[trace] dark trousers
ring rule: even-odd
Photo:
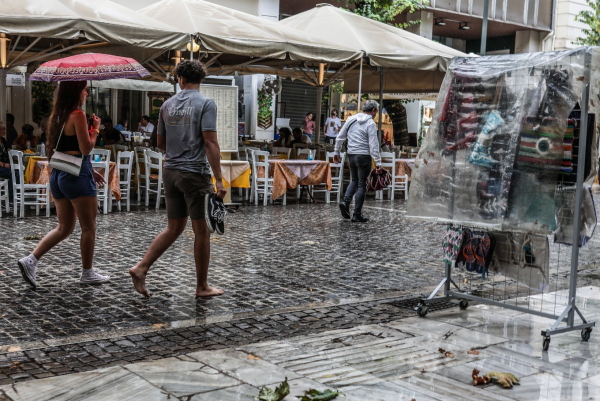
[[[336,137],[326,136],[325,139],[325,143],[330,144],[335,144],[336,140]]]
[[[351,181],[346,191],[344,200],[348,202],[352,200],[352,198],[356,193],[354,214],[361,214],[362,208],[366,195],[366,180],[372,168],[372,160],[370,155],[348,155],[351,177]]]
[[[13,186],[11,170],[10,168],[0,167],[0,179],[7,179],[8,181],[8,186],[9,198],[12,203],[13,199]]]

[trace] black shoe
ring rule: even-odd
[[[219,199],[214,193],[205,196],[205,217],[209,230],[211,233],[215,232],[220,235],[223,235],[224,231],[224,226],[227,215],[227,212],[222,200],[223,199]]]
[[[344,201],[339,204],[339,206],[343,219],[349,219],[351,218],[349,210],[350,202]]]
[[[358,222],[365,223],[369,221],[369,219],[363,216],[362,213],[358,214],[355,213],[352,218],[352,222]]]

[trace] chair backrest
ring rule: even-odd
[[[15,150],[9,150],[8,155],[9,153],[9,161],[11,169],[13,187],[19,187],[22,191],[24,187],[23,173],[24,171],[23,164],[23,152]],[[19,180],[18,179],[19,184],[17,184],[16,175],[18,170]]]
[[[321,148],[322,147],[318,144],[308,144],[307,147],[309,149],[313,149],[313,156],[315,160],[318,160],[320,156]]]
[[[104,170],[104,178],[107,184],[101,189],[106,190],[108,187],[109,178],[110,164],[110,157],[107,157],[104,161],[97,162],[93,162],[93,158],[91,163],[92,164],[92,168],[103,168]],[[104,156],[106,156],[105,153]]]
[[[253,162],[252,155],[253,152],[255,151],[259,151],[260,149],[256,147],[245,147],[245,149],[247,160],[248,161],[251,163]]]
[[[106,149],[103,149],[93,148],[90,154],[92,162],[93,160],[94,162],[94,155],[98,154],[100,155],[102,159],[109,160],[110,160],[111,151]]]
[[[298,149],[297,152],[297,158],[301,158],[299,156],[304,154],[309,155],[309,154],[313,156],[313,160],[314,158],[314,156],[315,150],[311,149],[303,148],[305,149]]]
[[[289,159],[291,152],[291,148],[283,147],[274,147],[273,150],[273,155],[285,154],[288,158]]]
[[[127,184],[131,179],[131,174],[134,156],[134,151],[119,151],[117,154],[117,159],[116,161],[120,179],[120,183]],[[120,174],[123,173],[123,176]]]
[[[382,166],[385,167],[395,167],[395,160],[396,158],[394,153],[390,152],[381,152],[380,154],[382,161]]]
[[[326,152],[326,161],[330,162],[330,166],[333,170],[333,168],[337,168],[339,169],[338,174],[337,176],[332,173],[332,180],[336,181],[337,180],[341,181],[343,178],[343,173],[344,165],[346,157],[346,153],[344,152],[340,153],[340,157],[341,159],[340,163],[334,163],[333,160],[335,153],[333,152]]]
[[[141,175],[141,171],[140,167],[144,164],[144,153],[148,149],[140,146],[136,146],[135,148],[134,146],[135,160],[137,170],[136,171],[137,175]]]
[[[149,175],[151,169],[155,169],[159,171],[159,174],[162,174],[163,163],[162,165],[163,156],[162,153],[152,151],[147,149],[144,154],[145,168],[145,175]]]

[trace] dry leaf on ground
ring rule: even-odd
[[[309,389],[311,390],[305,391],[303,396],[296,396],[302,401],[329,401],[337,398],[340,394],[346,396],[339,392],[328,389],[321,392],[315,389]]]
[[[260,360],[261,358],[257,356],[251,355],[253,354],[248,354],[248,358],[246,359],[253,360]]]
[[[488,382],[492,382],[503,386],[503,388],[509,389],[513,387],[514,384],[520,384],[518,378],[514,375],[510,373],[490,372],[483,377]]]
[[[439,352],[445,357],[450,358],[454,358],[454,354],[452,352],[444,350],[445,349],[439,348]]]
[[[466,352],[468,353],[466,354],[479,355],[479,351],[475,350],[470,350]]]
[[[255,396],[254,399],[260,401],[280,401],[284,399],[288,394],[289,396],[290,390],[289,385],[287,381],[287,376],[283,382],[274,390],[270,388],[266,387],[262,387],[258,396]]]
[[[475,368],[472,373],[473,382],[473,386],[477,386],[479,384],[486,384],[486,382],[484,378],[479,376],[480,371]]]

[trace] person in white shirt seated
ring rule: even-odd
[[[137,132],[138,132],[142,133],[144,137],[149,138],[151,135],[154,129],[154,125],[150,122],[150,120],[148,116],[144,115],[141,120],[142,121],[138,123],[138,128]]]
[[[335,141],[338,134],[342,125],[341,121],[338,117],[338,111],[334,108],[331,113],[331,117],[326,118],[325,126],[323,130],[326,134],[325,141],[328,144],[335,144]]]

